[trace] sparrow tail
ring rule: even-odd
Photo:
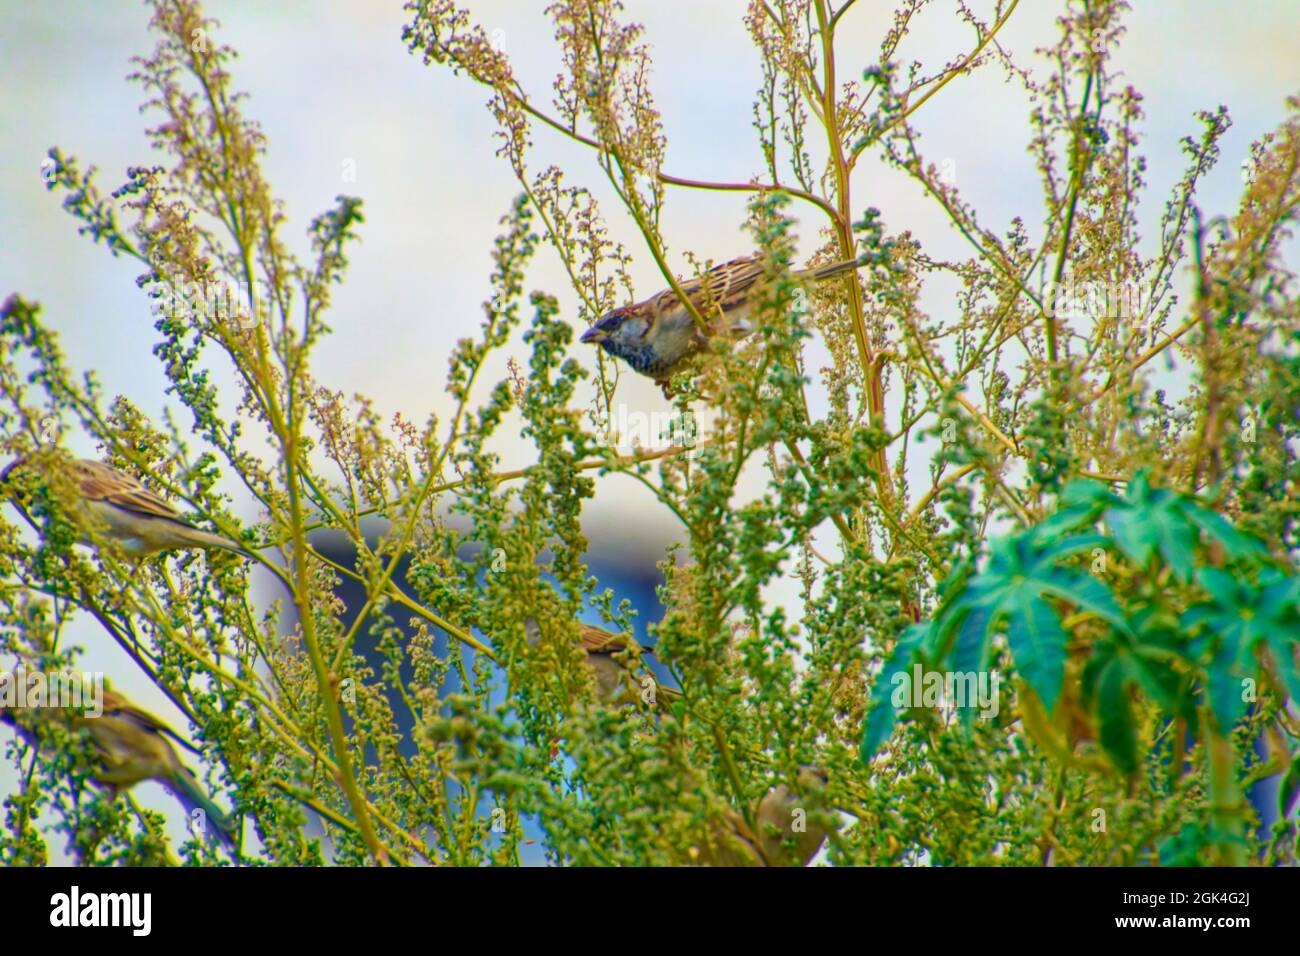
[[[256,558],[254,554],[238,543],[228,538],[196,528],[189,528],[186,532],[186,538],[194,545],[202,548],[225,550],[249,558]]]
[[[806,270],[798,275],[817,281],[821,281],[845,273],[855,271],[863,267],[866,264],[856,259],[851,259]]]
[[[219,841],[233,852],[236,848],[234,821],[218,808],[205,792],[192,773],[187,768],[181,767],[165,782],[190,815],[197,809],[203,812],[205,820],[205,835],[211,841]]]

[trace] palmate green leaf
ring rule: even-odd
[[[1230,559],[1237,560],[1265,556],[1268,552],[1263,543],[1239,531],[1219,513],[1201,506],[1190,498],[1184,505],[1182,509],[1187,518],[1209,537],[1220,544]]]
[[[1068,508],[1092,508],[1099,512],[1102,508],[1120,501],[1118,497],[1112,493],[1107,485],[1094,479],[1080,479],[1071,482],[1064,488],[1061,497],[1062,504]]]
[[[1112,543],[1110,539],[1096,532],[1076,535],[1050,542],[1033,542],[1041,545],[1043,558],[1055,562],[1060,562],[1080,554],[1099,548],[1109,547]]]
[[[1220,515],[1194,498],[1170,489],[1152,488],[1145,470],[1135,475],[1123,500],[1113,499],[1102,514],[1111,530],[1116,544],[1138,567],[1145,567],[1157,553],[1171,568],[1180,581],[1189,582],[1193,576],[1195,547],[1202,534],[1221,545],[1228,556],[1235,560],[1261,557],[1268,553],[1262,544],[1239,531]]]
[[[860,760],[866,764],[889,737],[897,721],[898,709],[894,707],[892,699],[895,677],[908,671],[912,666],[922,646],[932,636],[939,618],[927,622],[915,623],[909,626],[900,637],[892,653],[885,663],[873,686],[871,703],[865,723],[864,736],[860,751]]]
[[[1067,636],[1051,606],[1031,590],[1021,587],[1011,592],[1007,604],[1010,614],[1007,635],[1013,658],[1022,676],[1037,693],[1049,714],[1053,711],[1063,683]]]
[[[1129,775],[1136,773],[1138,766],[1138,750],[1136,730],[1127,687],[1132,680],[1129,655],[1120,653],[1113,656],[1103,668],[1098,681],[1098,708],[1100,743],[1117,768]]]
[[[1189,727],[1195,727],[1196,712],[1193,694],[1193,679],[1189,672],[1175,669],[1167,653],[1171,648],[1163,642],[1153,642],[1148,635],[1142,634],[1133,649],[1128,661],[1129,672],[1142,690],[1168,715],[1183,718],[1189,722]]]
[[[1035,543],[1047,545],[1087,526],[1094,525],[1107,506],[1121,501],[1103,483],[1089,479],[1073,481],[1066,486],[1061,495],[1058,510],[1031,529]]]
[[[1300,702],[1300,667],[1296,662],[1297,644],[1295,635],[1300,632],[1300,615],[1292,615],[1289,625],[1291,629],[1288,634],[1278,631],[1270,633],[1266,639],[1271,655],[1278,666],[1278,670],[1288,694],[1293,702]]]
[[[1112,705],[1102,703],[1099,688],[1104,675],[1113,681],[1119,679],[1107,669],[1114,660],[1122,664],[1125,684],[1130,688],[1135,685],[1152,700],[1168,719],[1182,718],[1193,737],[1197,732],[1196,688],[1190,663],[1185,667],[1180,663],[1186,661],[1186,642],[1179,634],[1176,621],[1156,609],[1146,608],[1132,617],[1133,635],[1114,633],[1096,646],[1084,669],[1082,683],[1083,695],[1103,732],[1102,742],[1117,766],[1128,767],[1122,726],[1118,723],[1108,727],[1109,721],[1130,719],[1129,698],[1125,697],[1125,709],[1122,713],[1113,706],[1114,687],[1109,689]]]
[[[1194,867],[1201,866],[1200,852],[1210,841],[1200,826],[1194,823],[1185,823],[1177,833],[1161,842],[1158,849],[1160,866]]]
[[[1102,509],[1088,506],[1062,508],[1038,524],[1033,527],[1032,531],[1037,542],[1044,543],[1058,539],[1079,529],[1094,524]]]
[[[1233,611],[1250,610],[1253,604],[1248,587],[1241,579],[1219,568],[1205,566],[1196,576],[1198,584],[1211,595],[1216,606],[1221,609],[1232,609]]]
[[[1226,636],[1208,669],[1208,692],[1212,710],[1221,733],[1227,734],[1241,718],[1246,709],[1245,682],[1251,675],[1240,667],[1240,653],[1241,641],[1239,635]]]
[[[1173,673],[1167,669],[1159,678],[1146,670],[1148,662],[1140,660],[1126,645],[1121,646],[1108,641],[1099,645],[1085,667],[1081,681],[1083,698],[1098,722],[1100,743],[1113,764],[1127,775],[1133,775],[1138,769],[1140,754],[1129,689],[1135,683],[1144,688],[1148,682],[1155,686],[1156,692],[1152,696],[1167,703],[1166,710],[1172,711],[1177,705],[1177,689],[1168,687],[1167,676]]]
[[[1112,642],[1103,642],[1096,647],[1084,666],[1080,680],[1081,699],[1090,706],[1094,706],[1100,676],[1106,667],[1119,651],[1118,647]]]
[[[1105,512],[1105,519],[1120,550],[1139,567],[1146,567],[1155,552],[1157,543],[1151,534],[1149,526],[1143,521],[1140,513],[1126,508],[1113,508]]]
[[[961,589],[974,570],[974,564],[969,556],[964,556],[953,565],[943,581],[939,582],[936,587],[936,592],[942,602],[950,592]]]
[[[1262,589],[1259,598],[1259,610],[1262,616],[1270,618],[1281,619],[1300,610],[1300,575],[1287,576],[1275,568],[1269,568],[1260,575],[1259,584]],[[1300,632],[1293,632],[1292,637],[1300,642]]]
[[[1199,720],[1194,693],[1195,685],[1190,675],[1179,672],[1163,661],[1150,660],[1135,652],[1129,659],[1129,670],[1144,693],[1157,703],[1163,713],[1170,718],[1180,718],[1184,720],[1189,734],[1194,738],[1199,734]]]
[[[1053,568],[1043,581],[1043,588],[1045,592],[1062,599],[1067,600],[1083,609],[1091,611],[1124,633],[1128,633],[1130,629],[1123,610],[1108,589],[1097,579],[1087,574],[1064,568]]]
[[[1190,581],[1193,569],[1193,553],[1196,537],[1193,527],[1179,506],[1177,498],[1173,493],[1163,489],[1157,489],[1138,505],[1112,507],[1105,512],[1105,516],[1112,529],[1116,543],[1138,566],[1145,567],[1156,552],[1170,565],[1181,581]]]
[[[1093,577],[1056,564],[1106,541],[1099,535],[1079,535],[1046,544],[1029,533],[993,541],[988,568],[971,579],[956,600],[956,606],[967,610],[958,631],[954,664],[960,669],[982,669],[987,666],[992,638],[999,621],[1006,620],[1008,645],[1017,668],[1040,698],[1049,713],[1054,710],[1063,682],[1067,636],[1054,609],[1044,597],[1058,598],[1099,615],[1123,633],[1129,628],[1123,612],[1107,588]]]
[[[1160,866],[1171,867],[1198,867],[1204,865],[1201,852],[1208,848],[1228,844],[1248,845],[1246,840],[1241,834],[1226,831],[1213,825],[1204,826],[1189,822],[1183,825],[1177,833],[1163,841],[1158,848]]]
[[[1264,642],[1277,662],[1288,693],[1300,700],[1300,676],[1297,672],[1295,654],[1300,637],[1300,580],[1271,569],[1262,575],[1259,587],[1218,568],[1200,568],[1195,578],[1211,599],[1191,606],[1179,619],[1183,631],[1199,635],[1192,648],[1207,665],[1209,698],[1221,730],[1225,731],[1239,720],[1246,706],[1242,696],[1243,681],[1257,674],[1256,647]]]
[[[1297,664],[1297,652],[1300,648],[1300,576],[1287,577],[1275,569],[1270,569],[1260,576],[1261,587],[1256,616],[1259,628],[1265,631],[1265,640],[1292,701],[1300,702],[1300,668]]]
[[[1039,540],[1044,541],[1059,537],[1094,523],[1107,506],[1120,500],[1098,482],[1089,480],[1071,482],[1063,491],[1059,499],[1057,511],[1041,522],[1034,526],[1033,530]]]
[[[990,627],[992,615],[992,611],[988,606],[976,605],[971,607],[962,620],[953,650],[952,665],[957,672],[980,671],[987,669],[991,654],[992,632]]]

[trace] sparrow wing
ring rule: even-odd
[[[133,477],[96,461],[81,460],[73,463],[73,474],[78,484],[78,489],[83,498],[92,502],[102,502],[141,516],[160,518],[186,524],[177,511],[166,501],[145,487]]]
[[[104,689],[102,702],[104,715],[115,717],[136,727],[142,731],[156,735],[175,734],[157,718],[137,707],[115,692]]]
[[[616,634],[592,625],[580,623],[580,637],[584,648],[588,653],[610,655],[625,651],[629,646],[630,639],[628,634]],[[641,649],[638,643],[637,650]]]
[[[751,256],[734,259],[713,268],[701,276],[682,284],[682,289],[688,299],[705,315],[716,309],[726,313],[746,304],[752,288],[765,275],[762,256]],[[656,303],[660,313],[677,302],[676,294],[670,289],[660,294]]]
[[[596,626],[580,622],[580,638],[585,652],[594,655],[612,655],[629,650],[638,657],[641,653],[653,650],[642,645],[628,634],[616,634]],[[656,681],[656,703],[665,709],[670,709],[671,703],[681,697],[681,692],[661,685]],[[620,661],[610,661],[628,670],[636,670],[638,665],[630,655]]]

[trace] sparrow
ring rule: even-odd
[[[72,485],[77,497],[74,517],[83,530],[82,543],[94,544],[96,534],[99,539],[111,541],[128,554],[136,557],[179,548],[221,549],[248,557],[254,556],[241,545],[226,537],[199,529],[186,522],[175,508],[132,476],[100,462],[74,458],[56,465]],[[0,484],[7,484],[11,475],[28,464],[28,459],[20,458],[0,473]]]
[[[150,778],[160,783],[177,798],[191,816],[196,809],[204,813],[205,833],[209,839],[217,838],[231,849],[235,848],[236,825],[207,795],[191,770],[182,763],[175,748],[167,738],[177,736],[162,721],[134,706],[121,695],[105,688],[102,692],[102,713],[96,716],[69,708],[37,707],[10,709],[0,708],[0,721],[15,727],[29,739],[33,739],[36,723],[42,719],[60,719],[72,732],[88,736],[91,744],[90,778],[107,788],[112,796]]]
[[[826,828],[813,820],[817,812],[825,809],[824,793],[830,779],[822,767],[801,765],[798,775],[798,792],[781,782],[767,792],[758,805],[756,818],[763,855],[769,866],[805,866],[816,856],[828,834]]]
[[[813,821],[807,811],[823,808],[822,793],[829,780],[823,769],[809,765],[800,767],[798,782],[802,797],[784,783],[778,783],[767,792],[759,802],[755,816],[757,832],[746,824],[740,813],[730,809],[709,827],[705,844],[690,847],[687,854],[688,862],[697,865],[728,867],[747,866],[805,866],[817,855],[827,835],[827,830]]]
[[[586,665],[593,678],[598,701],[613,706],[636,705],[641,702],[662,705],[680,696],[679,692],[663,687],[649,674],[641,671],[639,656],[650,651],[628,634],[617,634],[591,624],[579,622],[579,638],[586,657]],[[527,618],[524,623],[528,644],[536,649],[541,643],[541,630],[535,618]]]
[[[728,808],[727,812],[711,824],[706,831],[706,839],[703,844],[689,846],[685,861],[688,865],[715,867],[756,867],[769,865],[761,847],[761,841],[734,809]]]
[[[767,280],[764,257],[758,255],[730,260],[681,285],[686,297],[712,325],[707,336],[671,287],[642,301],[607,312],[582,334],[580,342],[598,345],[611,355],[624,360],[637,372],[653,378],[668,396],[670,379],[722,329],[721,317],[731,335],[742,338],[753,331],[752,319]],[[793,273],[794,278],[819,282],[863,267],[859,260],[848,260]]]

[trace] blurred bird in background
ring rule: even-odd
[[[707,334],[700,328],[688,308],[670,287],[640,302],[612,310],[594,323],[581,337],[581,342],[599,345],[610,354],[627,362],[634,370],[655,380],[668,396],[670,379],[708,344],[709,339],[725,331],[719,315],[725,322],[725,330],[740,339],[753,331],[752,317],[763,297],[767,275],[762,255],[733,259],[680,286],[686,298],[712,326]],[[849,260],[792,273],[794,279],[817,282],[857,270],[865,264],[855,260]]]
[[[751,829],[738,812],[730,810],[709,828],[706,845],[687,848],[687,861],[695,865],[731,867],[740,866],[806,866],[816,855],[829,833],[816,819],[827,808],[823,797],[829,778],[822,768],[806,765],[799,768],[798,792],[782,782],[776,785],[760,799],[755,817],[758,833]]]
[[[227,550],[246,557],[254,557],[249,551],[231,539],[199,529],[186,522],[175,508],[132,476],[97,461],[51,459],[45,469],[57,470],[56,480],[68,481],[76,498],[74,517],[83,532],[82,543],[94,544],[97,539],[110,541],[129,555],[139,557],[166,550],[192,548]],[[11,482],[13,478],[27,479],[27,473],[36,469],[35,462],[21,457],[0,473],[0,482],[12,497],[17,491]]]
[[[611,706],[633,706],[642,703],[664,706],[681,695],[677,692],[662,686],[642,666],[639,655],[651,652],[628,634],[617,634],[591,624],[579,622],[580,641],[586,657],[586,664],[593,677],[598,701]],[[540,647],[542,638],[541,628],[535,619],[529,618],[524,621],[528,644],[534,648]]]
[[[824,768],[803,764],[798,773],[798,792],[784,783],[779,783],[768,792],[759,803],[756,817],[763,854],[769,865],[805,866],[817,855],[829,832],[816,818],[828,811],[824,793],[830,781]]]
[[[112,797],[142,781],[151,779],[160,783],[182,803],[192,821],[196,810],[202,810],[203,832],[208,839],[217,838],[233,851],[235,847],[236,825],[207,795],[190,769],[183,764],[168,736],[177,739],[175,733],[157,718],[137,708],[118,693],[104,688],[102,692],[102,713],[98,717],[72,708],[43,707],[0,708],[0,720],[14,727],[36,746],[44,745],[39,735],[39,723],[48,720],[59,720],[73,733],[86,735],[91,743],[89,777],[108,789]]]

